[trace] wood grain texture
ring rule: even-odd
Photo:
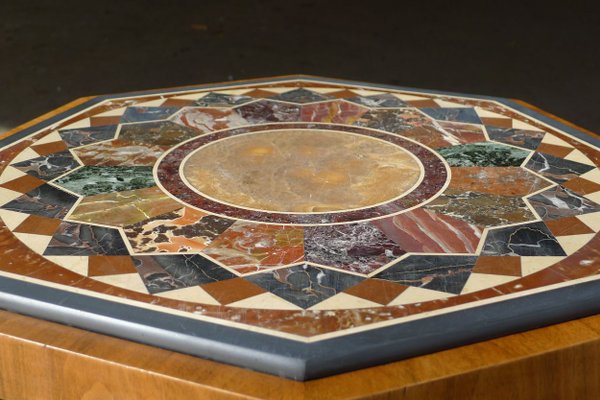
[[[0,310],[0,398],[7,400],[18,399],[184,399],[376,399],[589,399],[600,398],[600,316],[594,316],[367,369],[301,383],[62,325]],[[3,135],[7,136],[90,99],[78,100]],[[525,105],[556,119],[560,119],[521,102]]]
[[[0,310],[0,397],[4,399],[175,399],[183,398],[204,399],[505,399],[586,399],[600,397],[600,316],[595,316],[376,367],[302,383],[284,379],[57,324],[7,312]]]

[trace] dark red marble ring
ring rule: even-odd
[[[354,222],[380,218],[393,214],[397,214],[419,205],[442,191],[450,175],[446,165],[439,156],[427,147],[392,133],[352,126],[331,124],[299,123],[287,123],[259,125],[224,130],[208,134],[186,142],[174,148],[161,159],[156,168],[159,183],[167,192],[184,203],[207,212],[227,217],[265,223],[309,225]],[[301,214],[272,212],[251,210],[221,203],[203,196],[189,187],[184,181],[179,173],[181,164],[188,154],[213,141],[249,133],[278,129],[315,129],[340,131],[363,135],[383,140],[401,147],[419,159],[424,168],[424,177],[418,186],[404,196],[375,206],[354,210],[326,213],[305,213]]]

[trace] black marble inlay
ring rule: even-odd
[[[543,222],[537,222],[526,224],[489,230],[481,255],[530,256],[565,256],[566,254],[556,239]]]
[[[203,257],[199,255],[158,255],[154,256],[137,256],[133,257],[134,263],[147,288],[150,293],[157,293],[181,288],[188,287],[230,279],[236,277],[234,274]]]
[[[386,280],[405,285],[450,293],[459,294],[465,285],[477,260],[477,256],[442,256],[426,255],[420,256],[416,255],[407,257],[380,273],[374,276],[374,278]]]
[[[92,255],[127,255],[129,254],[124,242],[118,230],[110,228],[63,221],[58,228],[45,251],[43,255],[87,256]]]
[[[533,150],[537,148],[541,142],[545,134],[545,132],[524,130],[520,129],[485,126],[485,127],[490,139],[500,142],[524,148]]]
[[[48,184],[44,184],[17,198],[3,205],[1,208],[8,210],[38,215],[51,218],[64,218],[68,212],[77,200],[77,197],[56,188]]]
[[[420,110],[424,112],[433,118],[437,120],[457,122],[479,124],[481,124],[481,120],[473,108],[467,107],[464,108],[460,107],[455,108],[421,108]]]
[[[545,220],[559,219],[565,217],[590,213],[600,211],[600,205],[568,189],[561,186],[557,186],[535,195],[528,199],[540,217]]]
[[[79,164],[73,157],[69,151],[64,151],[20,162],[13,164],[14,167],[28,174],[44,180],[51,180],[79,166]]]
[[[300,106],[296,105],[277,102],[266,100],[261,100],[240,106],[235,109],[237,113],[241,115],[243,119],[247,121],[251,124],[255,124],[275,122],[293,122],[298,120],[300,116]]]
[[[305,103],[321,101],[331,99],[334,97],[317,93],[303,88],[300,88],[271,97],[271,99],[297,103]]]
[[[147,121],[153,121],[165,119],[181,108],[178,107],[128,107],[125,112],[121,117],[121,122],[126,123],[140,122]]]
[[[536,152],[530,159],[525,166],[525,167],[542,175],[549,179],[558,183],[563,183],[578,176],[595,168],[596,167],[560,158],[547,154]]]
[[[248,96],[234,95],[225,94],[217,93],[209,93],[209,94],[194,102],[193,105],[197,106],[206,107],[229,107],[245,103],[254,100],[253,98]]]
[[[395,110],[389,109],[384,109],[382,110],[373,110],[362,115],[354,124],[355,125],[382,130],[393,133],[399,133],[424,125],[428,125],[433,124],[431,120],[423,115],[411,109],[399,109]]]
[[[108,125],[104,126],[62,130],[58,132],[64,142],[71,148],[107,140],[114,138],[116,133],[117,125]]]
[[[298,306],[306,309],[325,300],[350,287],[355,285],[365,279],[358,276],[346,274],[339,272],[307,265],[302,265],[249,276],[243,278],[278,296]]]

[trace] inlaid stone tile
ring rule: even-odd
[[[63,141],[71,148],[99,142],[114,138],[117,129],[117,125],[104,125],[106,126],[59,130],[59,133]]]
[[[506,127],[488,126],[486,124],[486,130],[491,140],[527,149],[534,150],[539,146],[544,136],[544,132],[536,131],[530,131],[519,129],[515,129],[510,126]]]
[[[553,181],[558,183],[562,183],[575,178],[584,173],[595,168],[592,166],[560,158],[547,154],[535,152],[526,165],[526,168],[536,172]]]
[[[125,112],[121,117],[120,122],[124,123],[139,122],[162,120],[167,118],[180,108],[174,107],[128,107]]]
[[[232,273],[222,268],[203,257],[198,255],[158,255],[156,256],[137,256],[133,257],[134,263],[147,288],[150,293],[157,293],[170,290],[193,286],[230,279],[236,277]]]
[[[473,256],[410,256],[400,261],[384,271],[374,276],[374,278],[381,279],[404,285],[457,294],[461,292],[475,264],[477,258]]]
[[[304,259],[304,233],[302,228],[294,227],[237,222],[216,238],[204,251],[207,255],[241,273],[256,271],[267,268],[297,263]]]
[[[61,220],[57,219],[34,215],[31,215],[26,219],[12,231],[22,233],[28,233],[44,235],[48,235],[52,236],[54,234],[61,223]]]
[[[13,200],[3,205],[2,208],[8,210],[43,216],[50,218],[64,218],[76,201],[76,197],[47,184],[44,184]]]
[[[470,123],[477,124],[481,124],[479,117],[473,108],[421,108],[421,112],[422,111],[437,120]]]
[[[204,107],[229,107],[245,103],[253,100],[252,97],[246,96],[237,95],[233,95],[218,93],[210,93],[207,95],[202,97],[198,100],[194,102],[194,105]]]
[[[154,186],[149,188],[100,194],[86,197],[77,205],[70,216],[71,220],[119,226],[130,225],[144,220],[148,218],[181,208],[181,204],[173,200],[158,188]]]
[[[544,223],[540,222],[512,226],[504,228],[497,228],[489,231],[481,255],[530,256],[559,256],[566,255],[560,244]]]
[[[487,142],[485,143],[473,143],[455,146],[453,147],[440,149],[439,152],[452,167],[473,167],[475,166],[486,167],[494,166],[501,167],[520,166],[530,152],[511,147]]]
[[[457,191],[466,191],[482,193],[487,193],[502,196],[524,196],[528,194],[536,192],[547,187],[552,186],[552,183],[524,169],[515,167],[455,167],[451,169],[452,179],[450,183],[450,189]]]
[[[556,186],[552,188],[528,198],[528,200],[535,209],[539,216],[544,220],[548,220],[557,219],[570,216],[578,215],[600,211],[600,206],[592,201],[568,189],[561,186]]]
[[[363,278],[353,275],[345,274],[331,270],[307,265],[303,265],[284,269],[278,269],[271,272],[262,273],[248,276],[245,279],[286,300],[303,308],[308,308],[360,282]]]
[[[151,167],[141,166],[85,166],[53,182],[60,186],[83,196],[89,196],[102,193],[119,192],[150,187],[155,185]]]
[[[70,152],[65,151],[63,152],[55,153],[25,161],[13,164],[14,167],[30,175],[47,181],[53,179],[78,166],[79,166],[78,162],[73,158]]]
[[[373,224],[367,223],[360,224],[307,227],[304,231],[304,251],[306,261],[331,266],[335,266],[344,270],[362,273],[369,273],[392,261],[397,257],[407,252],[388,237]]]
[[[291,102],[298,103],[306,103],[319,101],[326,100],[332,98],[329,96],[323,95],[312,91],[301,88],[282,93],[276,96],[271,97],[274,99]]]
[[[206,248],[217,237],[234,223],[234,221],[207,214],[191,208],[182,208],[171,212],[153,217],[131,225],[126,225],[123,229],[135,253],[169,252],[174,253],[199,251]],[[214,255],[207,251],[205,253],[218,260]]]
[[[127,255],[128,251],[118,230],[110,228],[96,226],[62,221],[44,253],[46,255],[74,255],[78,256],[91,255]]]
[[[375,108],[389,108],[406,107],[408,104],[401,100],[397,97],[391,94],[377,94],[375,95],[359,96],[348,98],[348,101],[354,102],[368,107]]]

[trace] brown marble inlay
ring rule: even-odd
[[[266,131],[223,140],[204,146],[190,156],[183,166],[183,174],[191,186],[209,197],[238,206],[263,210],[283,212],[324,212],[366,207],[391,200],[403,194],[417,183],[421,175],[419,163],[406,151],[397,146],[372,138],[335,131],[286,129],[288,130]]]

